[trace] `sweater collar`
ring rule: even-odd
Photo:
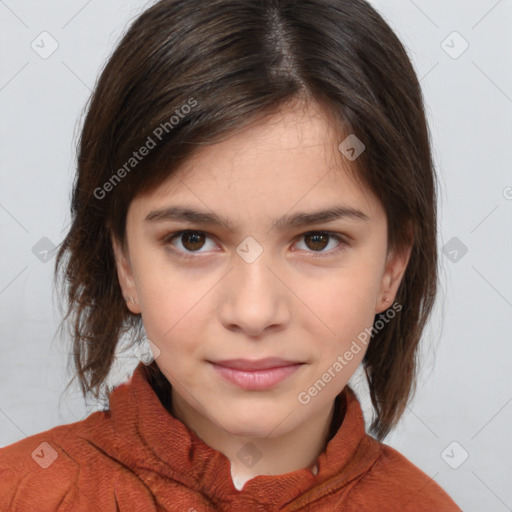
[[[348,386],[338,395],[331,431],[331,436],[325,449],[317,458],[318,474],[314,475],[310,469],[306,468],[280,475],[259,475],[248,481],[240,492],[236,489],[231,479],[230,462],[225,455],[206,444],[191,430],[167,410],[151,385],[148,370],[141,361],[136,368],[131,379],[115,388],[110,395],[110,409],[118,440],[128,440],[130,447],[123,456],[131,459],[128,464],[153,470],[195,491],[205,495],[215,502],[225,504],[245,498],[265,505],[282,506],[294,500],[307,504],[338,489],[364,472],[374,463],[379,453],[379,443],[366,434],[364,420],[360,405],[352,389]]]

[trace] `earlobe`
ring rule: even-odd
[[[382,280],[380,293],[376,303],[375,312],[376,314],[384,311],[390,307],[394,301],[397,292],[406,270],[412,249],[412,245],[407,245],[392,253],[388,254],[385,271]]]
[[[119,283],[128,308],[133,313],[138,315],[141,311],[137,299],[137,293],[131,263],[128,256],[118,241],[112,235],[111,239],[117,272]]]

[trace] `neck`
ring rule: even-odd
[[[224,454],[231,461],[231,475],[235,487],[240,490],[247,481],[259,475],[276,475],[288,473],[303,468],[309,468],[316,474],[313,468],[319,455],[325,448],[331,436],[331,426],[336,407],[333,402],[296,428],[276,437],[253,438],[233,435],[223,430],[193,409],[184,405],[179,396],[172,395],[172,414],[197,434],[199,438],[214,449]]]

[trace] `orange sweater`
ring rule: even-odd
[[[24,439],[0,450],[0,511],[84,511],[99,512],[116,511],[129,512],[169,511],[184,512],[231,511],[235,512],[294,511],[409,512],[413,511],[448,512],[461,510],[435,482],[395,450],[366,434],[361,408],[352,390],[347,386],[339,397],[345,412],[341,425],[318,458],[318,472],[316,476],[307,468],[276,476],[261,475],[249,480],[240,492],[231,481],[230,462],[223,454],[210,447],[180,421],[173,417],[162,404],[147,379],[144,365],[139,363],[131,379],[115,388],[110,395],[110,410],[93,412],[82,421],[60,426]]]

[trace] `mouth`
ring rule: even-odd
[[[238,359],[215,361],[208,361],[218,374],[233,384],[245,390],[259,391],[269,389],[275,386],[296,372],[304,363],[276,358],[266,358],[258,360]]]
[[[243,359],[235,359],[215,361],[209,361],[216,365],[241,371],[254,371],[267,370],[301,364],[301,362],[269,357],[267,358],[257,360]]]

